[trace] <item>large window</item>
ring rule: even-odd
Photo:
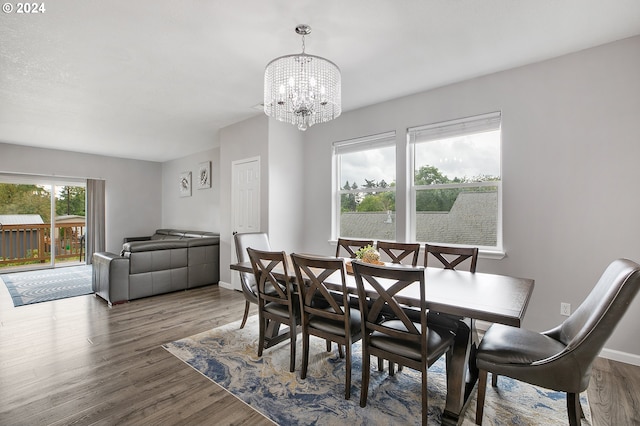
[[[386,240],[395,240],[396,235],[395,220],[396,154],[395,131],[387,133],[334,143],[334,194],[336,194],[333,237],[344,237]]]
[[[417,241],[448,244],[471,245],[487,249],[502,251],[501,218],[501,113],[491,113],[463,119],[412,128],[408,130],[413,162],[413,179],[411,183],[411,231]]]

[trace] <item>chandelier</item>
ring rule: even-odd
[[[267,64],[264,77],[264,110],[267,115],[281,121],[297,125],[298,129],[303,131],[315,124],[329,121],[341,115],[341,76],[339,68],[332,62],[319,56],[305,54],[305,36],[311,33],[311,28],[307,25],[300,25],[295,28],[296,33],[302,36],[302,53],[284,56],[275,59]]]

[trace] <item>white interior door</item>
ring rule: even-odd
[[[251,158],[232,162],[232,206],[231,210],[232,214],[233,233],[260,232],[260,159],[259,157]],[[231,283],[234,289],[241,290],[239,273],[231,273]],[[237,261],[234,239],[232,239],[231,246],[231,258],[234,263]]]

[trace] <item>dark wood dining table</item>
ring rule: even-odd
[[[534,280],[494,274],[451,270],[429,267],[425,269],[426,301],[428,310],[472,319],[471,329],[460,321],[453,349],[451,362],[447,369],[447,393],[445,407],[442,418],[442,425],[456,425],[461,422],[472,391],[477,380],[477,370],[473,353],[476,343],[474,321],[480,320],[519,327],[524,317],[534,286]],[[409,292],[397,294],[399,302],[414,307],[419,306],[419,295]],[[232,270],[244,272],[252,272],[250,261],[229,265]],[[352,275],[347,275],[346,282],[348,293],[357,294],[355,279]],[[325,284],[336,291],[342,291],[340,279],[329,277]],[[294,278],[293,268],[289,271],[290,279]],[[403,267],[396,265],[388,265],[392,267]]]

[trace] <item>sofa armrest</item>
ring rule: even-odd
[[[92,287],[93,291],[99,296],[106,300],[110,305],[125,302],[129,300],[129,259],[113,253],[105,252],[93,253],[93,264]]]

